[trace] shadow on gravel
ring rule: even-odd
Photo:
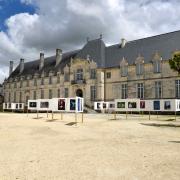
[[[72,126],[78,123],[74,122],[71,122],[64,125]]]
[[[171,127],[180,128],[180,125],[172,124],[165,124],[151,123],[141,123],[139,124],[148,126],[161,127]]]
[[[180,143],[180,141],[169,141],[167,142],[176,143]]]
[[[51,120],[46,120],[46,122],[54,122],[58,120],[59,119],[55,119]]]

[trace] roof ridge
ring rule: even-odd
[[[156,38],[157,37],[166,35],[175,33],[180,32],[180,30],[176,30],[178,31],[174,31],[166,33],[155,35],[142,38],[129,41],[125,42],[128,44],[128,43],[132,43],[138,41],[152,38]],[[108,46],[107,47],[107,48],[119,45],[119,43],[115,44],[112,45]]]

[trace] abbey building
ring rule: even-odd
[[[48,99],[56,97],[70,97],[79,96],[84,97],[85,104],[92,107],[94,101],[111,101],[118,98],[132,98],[149,99],[172,98],[180,98],[180,78],[177,73],[170,69],[168,61],[176,52],[180,51],[180,31],[169,33],[128,42],[123,38],[120,43],[110,46],[106,46],[101,37],[95,40],[88,40],[86,44],[81,49],[64,53],[61,49],[57,49],[54,56],[45,58],[43,53],[40,53],[39,59],[31,62],[25,62],[23,58],[13,72],[13,63],[11,60],[10,62],[9,78],[4,81],[4,98],[5,102],[22,102],[27,103],[28,99]]]

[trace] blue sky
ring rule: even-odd
[[[14,70],[19,63],[20,58],[24,58],[26,62],[39,58],[39,53],[44,51],[45,57],[55,54],[55,48],[61,48],[63,52],[78,49],[85,45],[88,36],[90,40],[98,38],[100,34],[103,34],[103,39],[106,44],[107,45],[120,43],[121,38],[124,38],[128,41],[170,32],[180,30],[180,0],[0,0],[0,83],[2,83],[4,79],[8,77],[9,61],[14,61]]]
[[[0,0],[0,31],[6,31],[7,27],[5,25],[5,20],[12,16],[17,14],[20,13],[29,12],[27,13],[34,14],[35,12],[35,6],[30,4],[21,3],[21,1],[19,0]]]

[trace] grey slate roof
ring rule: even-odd
[[[129,64],[133,64],[140,53],[144,58],[146,64],[151,61],[154,53],[157,52],[161,55],[163,60],[167,60],[171,58],[172,52],[176,50],[180,50],[180,31],[176,31],[169,33],[155,36],[137,40],[127,42],[123,48],[118,44],[106,47],[102,39],[98,39],[87,42],[82,49],[65,53],[63,54],[63,58],[61,62],[58,67],[55,67],[55,56],[45,58],[45,64],[43,70],[41,70],[48,74],[50,70],[56,72],[64,68],[66,64],[70,63],[71,58],[80,58],[86,60],[88,54],[96,63],[99,68],[103,68],[118,67],[123,57],[127,60]],[[23,74],[19,74],[19,65],[15,70],[15,71],[9,76],[13,78],[22,75],[24,76],[29,75],[33,75],[35,72],[40,74],[39,69],[39,58],[38,60],[25,63]]]

